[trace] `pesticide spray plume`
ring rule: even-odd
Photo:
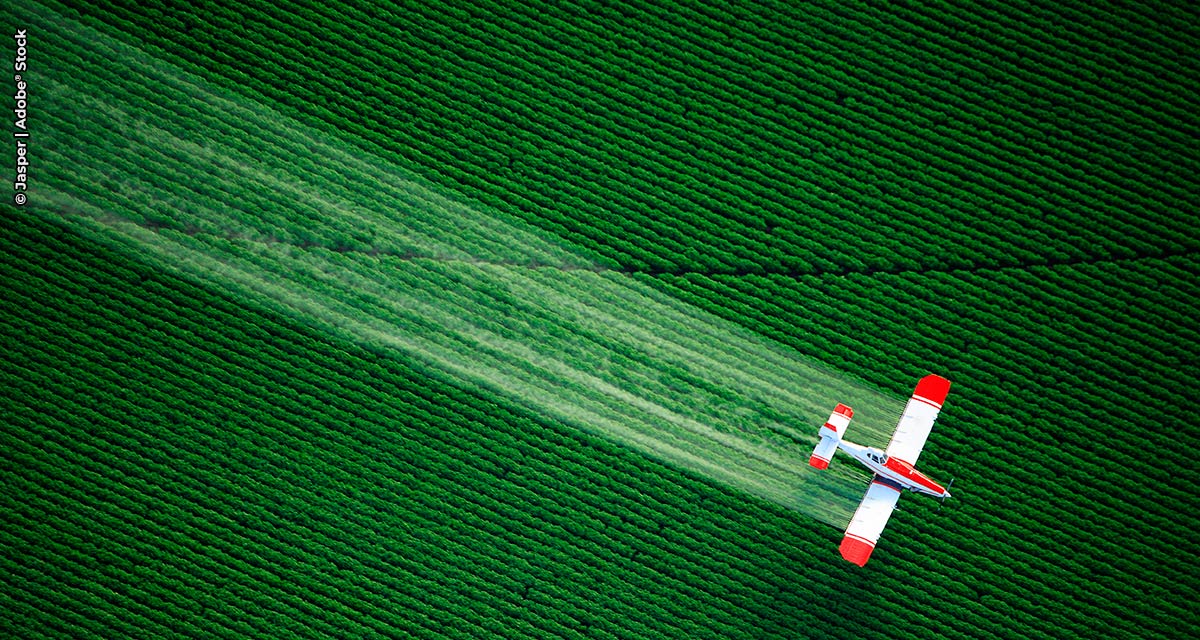
[[[104,206],[74,195],[78,179],[49,172],[37,195],[41,210],[94,241],[116,245],[160,267],[235,292],[341,337],[414,357],[539,413],[725,485],[843,528],[849,520],[865,486],[853,465],[835,465],[820,473],[806,464],[820,427],[838,401],[854,407],[853,438],[865,444],[885,444],[905,401],[790,348],[684,302],[620,272],[596,268],[595,261],[507,215],[440,192],[383,159],[337,142],[244,98],[220,92],[202,80],[64,17],[41,25],[57,38],[85,40],[124,75],[155,84],[164,104],[187,105],[197,117],[186,135],[144,111],[117,88],[46,81],[42,101],[47,112],[74,109],[90,100],[105,105],[87,123],[95,135],[46,130],[42,142],[48,166],[71,167],[76,154],[112,157],[77,140],[107,141],[109,131],[127,131],[125,157],[149,158],[127,191]],[[269,192],[308,212],[316,225],[301,242],[283,220],[250,219],[241,211],[206,198],[186,198],[175,186],[181,178],[216,193]],[[336,244],[348,234],[373,242],[381,251],[346,251]],[[227,146],[198,144],[206,127]],[[529,268],[529,264],[558,264],[569,268]],[[255,159],[289,158],[287,165]]]

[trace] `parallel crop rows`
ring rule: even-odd
[[[6,326],[35,336],[17,355],[22,366],[7,376],[13,413],[29,418],[21,442],[11,442],[10,458],[21,463],[20,491],[7,496],[5,509],[46,518],[40,526],[57,533],[55,542],[35,553],[6,559],[11,571],[47,571],[45,584],[16,595],[28,602],[61,602],[65,592],[123,585],[135,578],[141,591],[114,594],[111,605],[131,612],[125,629],[67,608],[55,622],[61,632],[126,633],[143,624],[155,629],[195,601],[222,615],[202,620],[216,635],[269,634],[287,617],[358,624],[381,633],[424,626],[432,633],[454,625],[500,625],[492,632],[582,637],[578,627],[588,620],[615,635],[702,634],[742,637],[760,599],[792,583],[801,563],[766,544],[795,523],[682,478],[673,489],[634,456],[573,436],[475,394],[368,352],[337,350],[302,331],[247,312],[216,296],[135,270],[127,276],[91,247],[46,241],[13,256],[12,271],[34,275],[26,283],[7,283],[11,300],[57,321],[41,331],[9,316]],[[69,290],[83,286],[112,302],[90,309],[73,303]],[[89,540],[103,540],[110,569],[97,568],[88,558]],[[13,232],[45,239],[54,227],[28,223]],[[29,296],[31,285],[48,297],[44,304]],[[65,395],[72,388],[88,389],[84,398]],[[706,495],[702,512],[689,496]],[[168,613],[155,613],[157,597]],[[62,265],[48,272],[34,265]],[[96,496],[88,487],[109,487]]]
[[[491,7],[484,2],[463,13],[438,5],[374,16],[335,4],[299,10],[308,21],[273,16],[270,10],[199,16],[221,30],[264,32],[285,41],[318,43],[323,56],[293,57],[252,38],[243,45],[265,74],[243,78],[249,87],[271,97],[299,84],[336,87],[340,99],[363,107],[364,119],[348,121],[314,104],[314,113],[504,204],[546,227],[635,269],[802,272],[862,268],[929,268],[1154,253],[1164,248],[1190,247],[1183,212],[1196,209],[1195,196],[1171,181],[1189,176],[1195,161],[1176,135],[1154,136],[1154,150],[1145,149],[1147,129],[1163,121],[1171,131],[1184,130],[1195,105],[1178,60],[1145,54],[1118,69],[1082,67],[1119,54],[1103,49],[1088,57],[1067,39],[1048,36],[1026,52],[980,40],[945,40],[943,19],[900,11],[883,17],[873,10],[807,10],[802,16],[726,14],[720,9],[679,6],[656,12],[623,5],[596,12],[579,7]],[[955,36],[978,29],[1004,41],[989,20],[1036,26],[1051,18],[1037,13],[948,18],[966,23]],[[1130,84],[1155,75],[1153,93],[1131,104],[1100,78],[1115,74]],[[1059,126],[1067,108],[1094,131],[1066,131]],[[185,38],[174,45],[204,58]],[[866,47],[880,57],[844,55]],[[370,84],[349,83],[346,78],[371,78]],[[1011,40],[1030,38],[1014,28]]]
[[[71,142],[46,143],[44,153],[65,168],[78,153],[104,158],[104,131],[127,127],[127,154],[156,169],[114,189],[105,189],[103,175],[121,175],[128,160],[103,158],[88,167],[97,178],[77,185],[71,175],[50,175],[75,196],[54,200],[67,211],[111,221],[114,210],[158,232],[125,228],[165,261],[164,265],[236,283],[361,339],[413,352],[554,415],[751,492],[836,524],[849,517],[859,478],[839,472],[813,477],[777,427],[793,426],[826,409],[829,396],[853,398],[867,416],[857,424],[863,436],[884,441],[900,404],[868,389],[863,394],[840,383],[837,373],[807,364],[676,302],[610,271],[579,268],[587,262],[496,218],[434,196],[429,190],[395,175],[387,164],[367,162],[206,89],[160,65],[147,64],[99,37],[87,43],[115,62],[107,73],[131,63],[141,82],[120,93],[107,84],[102,70],[75,71],[90,91],[52,83],[44,93],[48,110],[61,112],[61,129],[72,132]],[[183,134],[153,107],[126,98],[127,93],[157,93],[194,116]],[[261,158],[283,158],[306,148],[322,155],[284,174],[255,164],[250,148]],[[90,99],[105,104],[105,114],[80,126],[68,107]],[[162,216],[162,203],[187,203],[178,215]],[[230,130],[239,132],[228,148],[213,143]],[[280,223],[293,207],[300,224],[292,228]],[[830,505],[819,499],[823,490],[845,498]],[[203,103],[221,107],[215,115],[194,112]],[[155,176],[170,176],[181,184],[159,182]]]
[[[0,591],[0,627],[65,637],[168,633],[181,626],[214,637],[393,634],[404,637],[1176,637],[1197,631],[1193,491],[1198,351],[1196,124],[1197,21],[1183,9],[1089,6],[948,8],[533,4],[354,8],[341,3],[236,8],[107,7],[84,19],[171,61],[483,203],[474,210],[382,168],[393,165],[341,149],[162,71],[168,67],[104,44],[60,46],[44,63],[44,215],[6,220],[1,328],[13,366],[3,370],[4,521],[25,524],[0,530],[0,574],[24,579]],[[866,572],[836,560],[836,534],[784,509],[850,501],[846,475],[810,485],[790,441],[764,425],[803,429],[835,386],[790,387],[804,370],[778,354],[807,354],[902,395],[927,370],[956,382],[921,464],[938,479],[957,474],[956,495],[942,513],[907,495]],[[751,493],[733,492],[575,429],[592,418],[628,428],[629,441],[654,433],[685,454],[723,441]],[[721,318],[781,347],[712,330]],[[855,433],[883,434],[867,410]],[[516,232],[518,217],[547,233]]]
[[[1194,359],[1196,336],[1184,317],[1170,308],[1199,294],[1177,274],[1195,268],[1195,259],[1123,266],[1119,275],[1098,266],[1033,272],[847,278],[831,286],[816,279],[679,277],[672,280],[680,295],[699,305],[712,300],[734,300],[733,312],[749,317],[763,332],[786,340],[799,328],[816,334],[830,331],[821,324],[846,325],[870,318],[871,328],[837,342],[811,345],[829,357],[851,362],[882,363],[884,370],[905,370],[914,362],[933,362],[964,383],[957,405],[971,420],[938,426],[945,439],[930,448],[961,466],[966,459],[979,466],[958,480],[971,486],[969,515],[963,514],[963,531],[945,533],[969,539],[1005,538],[1036,560],[1027,571],[1059,580],[1024,587],[1025,596],[1008,601],[1017,610],[1053,598],[1144,598],[1150,589],[1164,608],[1173,590],[1197,588],[1184,568],[1192,517],[1184,507],[1191,490],[1170,480],[1164,471],[1190,462],[1170,460],[1171,452],[1195,442],[1195,433],[1187,428],[1200,417],[1179,390],[1195,388],[1197,370],[1180,364]],[[787,313],[778,301],[822,294],[856,302],[849,310],[833,304],[817,315]],[[993,560],[980,566],[982,575],[994,575],[999,564],[1014,568],[1014,558],[990,540],[982,546],[967,545],[970,552],[988,554]],[[1106,572],[1143,563],[1155,566],[1135,580],[1085,580],[1103,566]],[[956,303],[944,306],[924,291],[952,292]],[[871,335],[907,336],[884,347]],[[1108,290],[1100,281],[1117,277],[1121,290]],[[1175,283],[1162,292],[1137,283]],[[910,317],[928,318],[917,326],[903,326]],[[1182,344],[1162,341],[1157,335],[1178,336]],[[774,300],[775,307],[754,304],[755,300]],[[1154,328],[1141,325],[1146,318],[1154,318]],[[888,314],[887,309],[906,309],[906,314]]]

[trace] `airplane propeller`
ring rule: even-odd
[[[945,489],[945,494],[941,497],[938,511],[940,512],[946,498],[949,497],[949,491],[952,486],[954,482],[954,478],[953,477],[947,485]]]

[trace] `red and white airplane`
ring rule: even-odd
[[[915,470],[914,466],[949,391],[950,381],[937,375],[927,375],[920,380],[906,406],[886,451],[852,443],[841,439],[854,413],[850,407],[839,403],[820,431],[820,439],[810,459],[810,465],[818,469],[826,469],[831,459],[839,448],[856,459],[875,474],[845,533],[839,551],[846,560],[861,566],[867,562],[903,490],[908,490],[944,499],[950,496],[949,485],[943,487],[925,475]]]

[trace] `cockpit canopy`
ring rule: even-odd
[[[881,464],[885,464],[888,460],[888,456],[883,452],[878,450],[872,449],[867,454],[868,458],[877,463]]]

